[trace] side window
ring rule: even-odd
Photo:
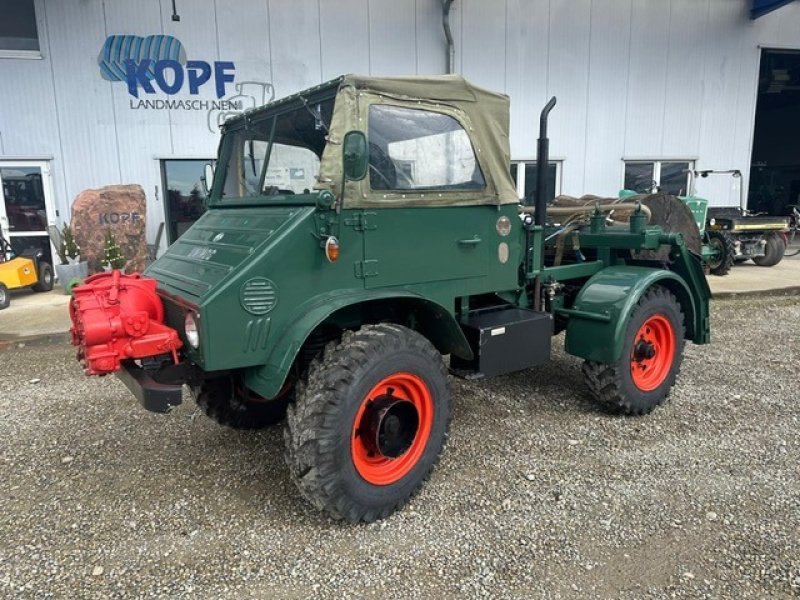
[[[511,163],[510,167],[512,179],[514,180],[518,195],[523,205],[530,206],[535,206],[538,174],[536,161],[518,161]],[[561,175],[562,161],[550,161],[548,165],[547,173],[548,197],[553,198],[561,194]]]
[[[373,190],[480,189],[485,188],[485,181],[475,156],[468,134],[455,119],[447,115],[419,109],[410,109],[385,105],[372,105],[369,109],[369,163],[370,185]]]
[[[625,161],[624,188],[642,193],[648,193],[659,191],[673,195],[687,195],[689,186],[689,175],[694,166],[693,161],[629,161]]]

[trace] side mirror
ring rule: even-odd
[[[211,190],[213,186],[214,172],[214,168],[211,163],[206,163],[203,178],[202,176],[201,180],[206,196],[210,195]]]
[[[354,130],[347,133],[344,138],[343,145],[343,169],[345,180],[357,181],[362,179],[367,175],[368,161],[368,154],[366,137],[363,132]]]

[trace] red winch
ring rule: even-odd
[[[156,292],[156,280],[142,277],[138,274],[127,275],[115,270],[110,273],[101,273],[89,277],[84,284],[74,288],[70,307],[72,343],[78,347],[78,359],[84,362],[87,375],[103,375],[120,370],[122,360],[142,358],[170,353],[174,361],[178,362],[177,350],[183,345],[175,330],[163,324],[164,312],[162,302]]]

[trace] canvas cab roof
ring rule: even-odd
[[[443,113],[454,118],[467,133],[486,185],[480,190],[446,190],[434,195],[421,190],[385,191],[378,193],[365,181],[346,183],[346,206],[368,206],[469,205],[476,204],[506,204],[519,202],[510,172],[509,125],[509,99],[507,95],[491,91],[472,84],[459,75],[441,75],[394,77],[376,77],[348,74],[250,111],[244,115],[230,120],[226,125],[232,127],[242,120],[256,119],[263,114],[295,105],[308,105],[321,99],[336,97],[328,135],[328,141],[321,160],[317,189],[330,189],[337,197],[341,193],[343,176],[341,144],[345,134],[352,130],[363,130],[368,136],[369,108],[374,105],[387,105]]]

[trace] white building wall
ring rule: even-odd
[[[563,159],[562,192],[572,194],[615,194],[622,182],[624,158],[695,158],[699,169],[742,169],[746,182],[750,162],[760,47],[800,48],[800,3],[793,3],[756,21],[749,20],[747,0],[455,0],[450,14],[456,49],[456,70],[478,84],[508,93],[512,100],[512,158],[534,159],[539,109],[552,94],[559,98],[550,126],[551,156]],[[140,183],[148,195],[148,231],[152,240],[164,213],[158,159],[211,157],[216,151],[219,136],[208,129],[206,111],[132,110],[125,83],[101,79],[96,60],[107,34],[170,34],[180,39],[190,59],[235,61],[237,81],[269,82],[277,98],[349,71],[383,75],[443,73],[446,65],[440,0],[240,0],[234,4],[217,0],[178,0],[180,22],[171,21],[171,0],[36,0],[43,60],[0,59],[0,158],[50,156],[60,220],[68,218],[70,202],[82,189],[114,183]],[[726,179],[701,180],[697,189],[716,205],[737,204],[738,194]],[[200,99],[215,99],[211,82],[202,88]]]

